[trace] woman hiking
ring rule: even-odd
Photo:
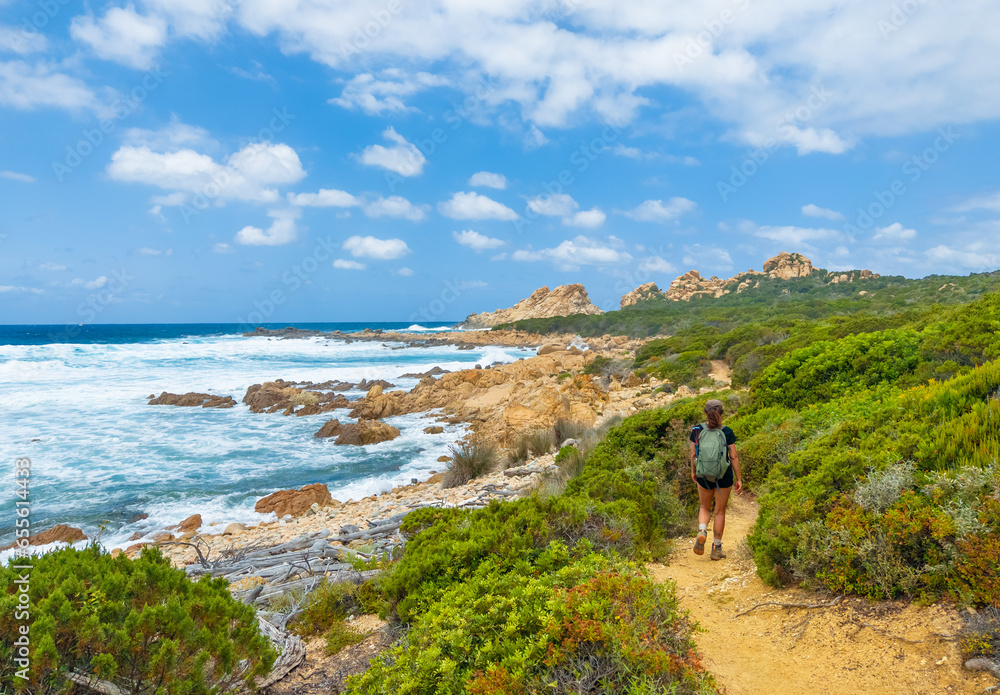
[[[694,426],[690,435],[691,478],[697,484],[700,504],[699,515],[699,530],[693,550],[696,555],[703,555],[707,538],[707,526],[712,515],[711,511],[713,498],[715,502],[715,514],[713,532],[713,542],[710,557],[712,561],[726,558],[726,553],[722,549],[722,539],[725,526],[725,514],[731,491],[742,492],[741,471],[735,445],[736,437],[731,428],[722,426],[723,406],[721,401],[713,399],[707,401],[704,407],[707,422]]]

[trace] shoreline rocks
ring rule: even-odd
[[[581,314],[596,315],[604,312],[592,304],[583,285],[577,283],[559,286],[550,291],[548,287],[544,286],[536,290],[527,298],[520,301],[510,308],[476,314],[470,314],[460,326],[469,328],[490,328],[494,326],[531,318],[548,318]]]
[[[268,513],[273,512],[280,518],[290,514],[294,517],[299,516],[307,512],[314,503],[318,503],[321,507],[330,504],[334,501],[326,485],[321,483],[314,483],[303,487],[297,490],[284,490],[278,491],[258,500],[254,508],[257,513]]]
[[[28,541],[29,545],[45,545],[54,542],[62,542],[70,544],[80,541],[89,539],[81,529],[63,524],[58,524],[50,528],[28,537]],[[0,552],[15,547],[15,542],[0,548]]]
[[[231,408],[238,404],[232,396],[219,396],[208,394],[191,392],[184,394],[175,394],[163,392],[158,396],[150,395],[148,405],[168,405],[186,407],[221,408]]]

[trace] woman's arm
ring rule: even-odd
[[[691,475],[692,481],[697,482],[696,475],[696,446],[694,442],[690,442],[690,455]]]
[[[734,488],[737,493],[741,492],[742,488],[742,481],[741,470],[739,462],[739,458],[734,444],[730,444],[728,447],[729,451],[729,458],[735,474],[735,479]]]

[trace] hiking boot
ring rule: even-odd
[[[722,548],[721,544],[713,544],[710,556],[710,559],[714,561],[719,560],[726,558],[726,552]]]
[[[704,553],[705,544],[707,540],[707,532],[700,531],[697,537],[693,548],[693,552],[697,555],[703,555]]]

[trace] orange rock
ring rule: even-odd
[[[332,498],[326,485],[318,483],[305,486],[298,490],[284,490],[273,493],[257,501],[255,511],[259,513],[275,512],[279,518],[289,514],[293,516],[299,516],[308,511],[313,503],[317,503],[322,507],[331,502]]]

